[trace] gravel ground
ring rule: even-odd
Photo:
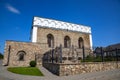
[[[120,80],[120,69],[110,70],[109,71],[95,72],[82,74],[71,76],[73,75],[67,76],[58,76],[54,75],[43,67],[38,68],[43,72],[44,76],[40,77],[41,76],[29,76],[16,74],[9,72],[5,69],[7,69],[7,67],[2,66],[2,62],[0,59],[0,80]]]

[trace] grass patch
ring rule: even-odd
[[[35,67],[11,67],[7,68],[8,71],[18,74],[26,75],[39,76],[43,76],[42,72],[37,68]]]

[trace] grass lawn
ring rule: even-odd
[[[35,67],[9,67],[7,70],[14,73],[18,74],[27,75],[39,76],[43,76],[42,72],[37,68]]]

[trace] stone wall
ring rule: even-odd
[[[61,76],[72,75],[84,73],[92,72],[103,71],[107,70],[118,69],[119,68],[120,70],[120,62],[93,62],[95,63],[92,62],[90,63],[83,63],[73,64],[75,63],[71,64],[57,63],[43,63],[43,66],[53,73],[55,73],[57,75]],[[57,70],[57,72],[54,71]]]
[[[4,53],[4,63],[3,63],[4,65],[15,66],[28,66],[30,61],[33,60],[35,60],[35,55],[39,55],[37,57],[37,64],[41,65],[42,59],[43,54],[44,54],[48,51],[55,48],[60,46],[61,43],[63,48],[64,48],[64,38],[65,36],[69,36],[71,40],[71,46],[74,45],[76,47],[78,47],[78,40],[81,36],[83,38],[84,42],[85,49],[86,48],[90,49],[90,44],[89,34],[83,33],[75,32],[64,30],[59,30],[47,28],[38,28],[37,31],[37,41],[36,43],[28,42],[24,42],[10,41],[6,41]],[[47,38],[47,36],[48,34],[52,34],[54,37],[54,47],[52,48],[48,47]],[[24,61],[19,61],[18,59],[18,55],[16,54],[20,51],[25,51],[26,54],[25,57]],[[86,55],[90,53],[90,50],[89,51],[85,50],[85,53]],[[82,57],[82,51],[79,55]],[[68,48],[64,49],[65,53],[67,52],[66,49]],[[9,50],[9,46],[11,46],[10,52]]]
[[[51,49],[53,49],[49,47],[48,48],[47,40],[47,36],[48,34],[52,34],[54,37],[54,47],[52,48],[55,48],[60,46],[61,43],[62,45],[63,49],[64,47],[64,38],[65,36],[69,36],[71,40],[71,47],[73,45],[78,48],[78,40],[81,36],[83,39],[84,43],[84,47],[88,49],[90,49],[90,41],[89,34],[77,32],[70,31],[64,30],[60,30],[48,28],[42,28],[38,27],[37,32],[37,45],[38,43],[41,47],[41,53],[39,54],[43,54]],[[88,55],[90,52],[90,50],[85,50],[86,55]],[[82,52],[79,54],[82,55]]]
[[[10,41],[6,41],[5,47],[5,51],[4,56],[3,65],[14,66],[29,66],[29,62],[32,60],[35,60],[35,55],[39,56],[39,59],[37,59],[37,64],[39,64],[40,65],[42,61],[41,58],[42,60],[42,54],[40,54],[41,52],[40,45],[36,44],[36,43],[22,42]],[[17,53],[20,51],[24,51],[26,53],[24,57],[24,60],[23,61],[19,61],[18,59],[19,57]]]
[[[59,30],[47,28],[38,28],[37,35],[37,43],[42,43],[47,44],[47,36],[48,34],[52,34],[54,37],[54,46],[57,47],[55,46],[60,46],[60,44],[62,44],[64,48],[64,38],[65,36],[69,36],[71,40],[71,47],[73,45],[77,47],[78,47],[78,40],[81,36],[82,37],[84,41],[84,45],[86,48],[90,48],[90,41],[89,34],[77,32],[70,31],[64,30]]]

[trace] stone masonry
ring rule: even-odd
[[[102,71],[116,69],[120,69],[120,62],[89,62],[91,63],[88,62],[86,63],[74,63],[70,64],[58,63],[43,63],[43,66],[53,73],[60,76],[64,76],[73,75],[85,73],[94,72]]]
[[[64,48],[64,38],[65,36],[69,36],[71,40],[71,46],[74,45],[77,47],[78,47],[78,40],[81,36],[82,37],[84,42],[84,46],[87,48],[90,48],[90,39],[89,41],[90,37],[89,39],[89,34],[82,33],[69,31],[65,30],[58,30],[47,28],[38,28],[37,35],[38,36],[37,39],[37,43],[44,44],[46,44],[47,49],[48,48],[47,43],[47,36],[48,34],[52,34],[54,37],[54,42],[55,46],[54,44],[55,48],[56,46],[60,46],[61,43]]]
[[[5,56],[3,64],[5,65],[14,66],[29,66],[29,62],[32,60],[35,60],[35,55],[38,55],[39,54],[39,60],[38,58],[37,60],[37,64],[41,64],[42,55],[41,55],[38,53],[42,52],[40,50],[40,46],[39,45],[35,43],[23,42],[8,41],[6,41],[5,49],[4,58]],[[20,51],[25,51],[26,55],[25,53],[24,60],[23,61],[19,61],[18,59],[19,57],[18,52]],[[12,47],[9,47],[10,46]]]

